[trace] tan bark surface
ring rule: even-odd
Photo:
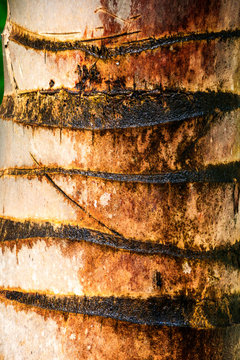
[[[67,1],[63,0],[9,0],[9,13],[3,36],[5,71],[5,95],[0,110],[0,359],[76,359],[99,360],[103,359],[186,360],[240,360],[240,245],[239,241],[240,227],[239,200],[240,148],[239,106],[240,102],[239,66],[240,50],[240,3],[236,0],[205,0],[193,2],[186,0],[116,0]]]

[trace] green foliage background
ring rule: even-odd
[[[2,33],[5,23],[7,12],[7,1],[5,0],[0,0],[0,33]],[[3,71],[3,67],[2,48],[2,43],[0,39],[0,104],[2,100],[4,86]]]

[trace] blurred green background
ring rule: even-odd
[[[7,12],[7,0],[0,0],[0,33],[2,33],[5,23]],[[4,86],[3,71],[3,67],[2,48],[2,43],[0,40],[0,104],[2,100]]]

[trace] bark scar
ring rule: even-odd
[[[105,224],[99,220],[87,211],[86,209],[73,199],[67,194],[65,192],[62,188],[58,186],[50,176],[45,172],[44,171],[43,175],[54,188],[68,200],[79,208],[87,215],[94,220],[100,225],[104,227],[110,231],[113,234],[122,238],[124,238],[121,234],[109,227]],[[36,159],[31,152],[30,155],[31,157],[38,167],[41,167],[41,165]],[[43,168],[44,169],[45,169],[44,165]]]
[[[132,18],[131,20],[125,19],[122,18],[118,16],[104,7],[99,7],[101,8],[97,8],[95,11],[95,13],[102,12],[124,23],[125,24],[129,24],[127,23],[131,22]]]
[[[8,22],[7,21],[3,34],[3,41],[5,52],[7,68],[11,84],[12,88],[13,89],[17,92],[18,88],[19,89],[14,72],[13,64],[12,63],[10,50],[8,44],[9,46],[9,39],[11,31],[11,24]]]

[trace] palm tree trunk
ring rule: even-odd
[[[9,0],[8,18],[3,35],[5,71],[5,93],[0,112],[0,170],[0,250],[0,359],[61,359],[236,360],[240,358],[240,291],[239,252],[240,246],[239,181],[240,149],[239,111],[240,99],[239,72],[239,0],[206,0],[191,2],[184,0],[84,0]]]

